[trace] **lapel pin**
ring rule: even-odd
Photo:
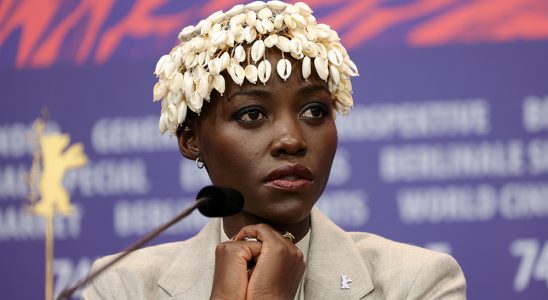
[[[349,285],[352,281],[352,279],[346,275],[341,275],[341,289],[350,289],[350,287]]]

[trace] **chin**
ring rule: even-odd
[[[245,211],[257,217],[263,221],[272,225],[280,224],[293,224],[302,221],[308,217],[313,206],[301,205],[303,204],[292,205],[284,201],[284,202],[277,205],[272,205],[272,207],[264,207],[258,210],[251,208],[249,210],[244,208]]]

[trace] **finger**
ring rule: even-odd
[[[258,256],[261,250],[262,243],[256,242],[228,241],[217,245],[215,252],[215,267],[212,294],[212,298],[223,297],[228,297],[228,299],[243,299],[245,296],[249,278],[249,270],[248,263],[254,262],[254,258]]]
[[[264,243],[270,244],[275,243],[286,243],[290,241],[283,237],[281,233],[270,226],[264,223],[260,224],[249,225],[242,228],[238,233],[235,238],[235,240],[243,240],[247,237],[254,237]]]

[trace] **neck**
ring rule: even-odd
[[[308,232],[310,228],[310,214],[302,220],[294,223],[286,224],[279,224],[270,222],[248,212],[243,211],[238,214],[223,218],[223,228],[226,235],[230,238],[236,235],[240,230],[242,228],[246,226],[262,223],[266,223],[282,234],[287,231],[295,236],[294,244],[302,239]]]

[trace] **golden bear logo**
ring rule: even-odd
[[[63,185],[63,179],[66,172],[70,169],[80,167],[87,163],[87,157],[83,150],[83,145],[79,143],[74,144],[67,148],[70,138],[68,134],[52,134],[41,136],[39,140],[41,148],[42,160],[42,171],[39,187],[41,198],[34,206],[32,210],[35,214],[47,217],[53,217],[54,213],[58,212],[64,215],[71,215],[74,211],[74,206],[71,205],[69,195]]]

